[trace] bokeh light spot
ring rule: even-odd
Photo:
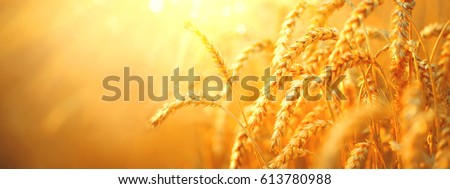
[[[150,0],[149,5],[148,5],[150,10],[154,13],[156,14],[162,12],[164,8],[164,4],[163,0]]]

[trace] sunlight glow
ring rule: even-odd
[[[231,14],[232,10],[230,6],[225,6],[222,11],[222,15],[225,17],[229,17]]]
[[[200,0],[193,0],[192,3],[192,8],[190,13],[190,17],[194,19],[196,19],[200,17],[200,10],[202,5],[202,1]]]
[[[149,5],[148,5],[150,10],[154,13],[156,14],[162,12],[164,8],[164,4],[163,0],[150,0]]]
[[[244,2],[240,1],[236,2],[235,1],[234,7],[234,11],[238,14],[244,14],[246,12],[247,6]]]
[[[244,34],[247,32],[247,28],[246,25],[242,24],[238,24],[240,25],[237,25],[235,29],[238,34]]]

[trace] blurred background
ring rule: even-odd
[[[214,121],[220,121],[214,113],[193,108],[186,108],[175,114],[156,130],[145,130],[146,122],[165,102],[137,101],[137,86],[133,84],[131,101],[103,102],[100,97],[105,94],[110,95],[102,86],[103,78],[112,75],[123,76],[123,67],[130,66],[131,74],[145,77],[151,75],[156,77],[155,88],[161,87],[161,75],[171,75],[174,68],[178,67],[185,75],[190,67],[195,67],[197,75],[210,75],[216,73],[208,55],[195,36],[183,29],[183,22],[189,20],[202,29],[221,51],[228,63],[246,46],[263,39],[276,40],[283,18],[297,2],[292,0],[273,1],[269,0],[143,0],[126,1],[118,0],[0,0],[0,168],[226,168],[236,128],[232,120],[221,120],[229,123],[226,128],[218,131],[212,127]],[[414,14],[414,21],[419,28],[433,22],[446,22],[449,16],[450,1],[443,0],[418,1]],[[366,25],[388,29],[392,1],[388,2],[367,18]],[[341,28],[351,9],[347,4],[331,18],[331,25]],[[303,33],[315,8],[311,8],[303,15],[297,26],[299,34]],[[261,54],[261,60],[270,59],[270,54]],[[312,5],[319,5],[321,0],[311,0]],[[254,73],[262,74],[263,69],[255,69]]]

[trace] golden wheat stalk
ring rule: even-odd
[[[380,110],[377,106],[372,107],[374,108],[362,107],[349,112],[350,116],[345,116],[343,120],[338,122],[330,129],[325,137],[326,139],[323,144],[318,155],[318,161],[315,162],[315,167],[320,168],[337,168],[337,160],[338,155],[342,150],[346,143],[346,140],[350,134],[359,132],[365,128],[368,128],[368,123],[371,118],[377,119],[384,116],[389,112],[384,112]],[[368,113],[368,111],[372,111],[372,114]]]
[[[405,132],[402,138],[402,145],[403,149],[402,151],[403,163],[405,168],[431,168],[431,159],[429,158],[427,153],[423,146],[426,142],[428,131],[430,128],[429,123],[431,118],[427,118],[424,114],[420,114],[414,118],[414,122],[407,126],[409,128],[407,132]]]
[[[304,52],[307,47],[315,42],[320,41],[332,40],[338,38],[338,31],[334,28],[316,28],[309,31],[302,37],[298,40],[293,43],[286,52],[277,64],[275,71],[275,75],[277,79],[271,88],[276,88],[280,83],[282,79],[290,69],[289,69],[297,59],[302,52]],[[301,68],[303,72],[303,70],[305,69]]]
[[[424,94],[428,105],[431,106],[433,102],[433,98],[434,94],[432,88],[431,78],[429,73],[428,71],[430,64],[428,61],[423,59],[419,57],[417,51],[418,47],[416,42],[412,40],[410,40],[406,43],[408,43],[408,49],[412,56],[418,73],[416,73],[419,81],[420,81],[422,87],[425,92]]]
[[[276,152],[278,153],[280,149],[281,145],[281,138],[285,135],[287,126],[288,126],[291,117],[294,113],[295,107],[301,103],[296,102],[301,100],[302,102],[303,98],[299,98],[301,95],[300,91],[300,87],[304,84],[302,80],[298,81],[294,81],[291,87],[286,94],[286,98],[282,100],[281,107],[276,116],[276,121],[273,129],[273,133],[271,139],[271,148],[270,146],[271,151]]]
[[[420,34],[423,39],[426,39],[434,37],[438,37],[442,30],[444,32],[443,35],[446,36],[450,33],[450,27],[448,27],[444,29],[445,24],[435,23],[433,23],[426,26],[421,30]]]
[[[270,100],[265,96],[277,91],[278,86],[286,72],[288,72],[293,63],[297,58],[305,49],[309,45],[316,41],[332,39],[337,37],[337,33],[335,29],[329,28],[318,28],[313,30],[306,33],[303,37],[298,40],[292,45],[290,46],[285,55],[281,58],[280,62],[277,66],[275,73],[277,80],[271,83],[267,86],[264,86],[259,97],[256,102],[253,108],[253,112],[248,121],[246,128],[249,132],[252,132],[254,128],[261,125],[265,116],[267,112],[267,107],[270,103]],[[246,141],[247,137],[243,133],[238,133],[233,146],[232,153],[232,157],[239,157],[235,154],[243,155],[243,149],[242,145],[246,143],[246,142],[241,141],[236,140],[242,140]],[[234,159],[232,158],[230,165],[238,165],[236,162],[241,160]],[[304,70],[302,66],[297,70]]]
[[[309,55],[305,62],[306,67],[305,68],[307,72],[312,74],[316,74],[321,71],[320,69],[326,65],[328,58],[328,57],[331,53],[334,46],[336,42],[335,40],[329,40],[328,43],[322,44],[320,48],[316,49],[314,52]]]
[[[278,156],[269,164],[269,168],[274,169],[276,169],[285,168],[287,164],[290,160],[294,160],[300,158],[305,157],[309,155],[314,155],[312,152],[306,149],[302,148],[297,148],[293,147],[295,148],[290,148],[288,149],[280,155]]]
[[[440,92],[445,94],[445,90],[449,88],[448,80],[450,77],[448,76],[450,71],[449,69],[450,59],[450,33],[446,35],[445,43],[443,44],[439,59],[437,65],[437,71],[435,81],[436,79],[437,88]],[[442,98],[446,95],[441,95],[440,101],[441,100],[445,100]]]
[[[359,85],[360,89],[368,89],[368,91],[364,91],[362,94],[361,99],[362,104],[369,104],[370,102],[375,103],[377,102],[379,94],[376,86],[372,76],[370,72],[367,75],[365,80],[362,78],[365,76],[361,75],[360,79],[359,77],[360,82]]]
[[[248,111],[249,120],[243,115],[244,125],[231,113],[216,102],[202,102],[202,98],[168,103],[149,121],[152,127],[157,126],[176,111],[189,105],[211,107],[220,107],[226,111],[221,116],[231,115],[241,128],[237,131],[232,148],[229,165],[230,168],[249,168],[257,165],[261,168],[287,168],[291,160],[298,158],[305,158],[294,165],[309,168],[450,168],[450,120],[448,107],[450,103],[449,77],[450,53],[450,28],[443,24],[431,24],[422,29],[417,41],[413,40],[411,28],[417,33],[418,28],[412,21],[412,12],[415,6],[415,0],[395,0],[389,30],[367,26],[364,21],[384,0],[363,0],[355,7],[347,0],[326,0],[313,10],[313,16],[304,18],[312,20],[305,33],[298,36],[295,31],[299,17],[309,6],[306,1],[301,0],[288,14],[282,24],[281,29],[273,47],[269,40],[262,40],[247,47],[236,58],[231,70],[228,69],[219,51],[207,37],[196,27],[191,24],[185,26],[201,39],[203,45],[208,51],[222,79],[227,80],[231,74],[238,75],[248,66],[249,59],[264,50],[272,50],[274,56],[270,59],[272,71],[276,79],[262,87],[258,98],[245,112],[239,104],[242,115]],[[298,90],[307,74],[318,74],[323,82],[315,83],[307,89],[324,94],[327,85],[344,73],[349,75],[339,87],[349,100],[344,102],[334,97],[331,101],[321,101],[307,104]],[[340,32],[328,27],[326,23],[331,14],[342,7],[347,1],[354,9]],[[281,95],[278,88],[286,81],[284,76],[293,76],[294,82],[290,82],[290,89]],[[430,56],[422,39],[427,39],[438,36]],[[375,55],[371,49],[378,44],[370,42],[376,39],[387,43]],[[286,98],[281,101],[274,101],[266,96],[268,94]],[[439,52],[438,47],[441,38],[445,40]],[[257,157],[254,161],[249,155],[253,151]],[[268,164],[265,158],[274,157]],[[389,50],[390,54],[380,55]],[[437,53],[440,57],[433,61]],[[386,64],[390,73],[386,74]],[[387,103],[388,107],[378,107]]]
[[[428,71],[430,64],[427,60],[420,60],[419,58],[418,66],[420,81],[421,79],[423,90],[424,88],[424,93],[426,100],[427,104],[430,106],[432,106],[433,102],[433,98],[434,94],[432,88],[431,82],[431,78]]]
[[[260,124],[265,114],[265,108],[270,101],[266,99],[266,95],[269,93],[271,94],[276,91],[283,77],[290,69],[293,64],[301,53],[310,45],[314,42],[322,40],[326,40],[333,39],[337,37],[337,33],[335,29],[331,28],[318,28],[308,32],[301,38],[291,45],[285,54],[281,59],[275,70],[275,75],[277,79],[275,82],[270,83],[270,85],[263,88],[260,96],[257,100],[255,105],[252,112],[254,112],[250,118],[248,127],[251,131],[259,122]],[[300,72],[304,73],[304,68],[301,66],[296,69],[301,70]]]
[[[405,168],[427,168],[431,166],[427,156],[428,156],[425,149],[426,139],[430,128],[430,119],[431,121],[433,116],[431,112],[424,112],[427,103],[423,99],[423,94],[421,88],[419,84],[414,84],[409,87],[402,98],[403,108],[401,115],[401,123],[403,136],[401,141],[403,162]]]
[[[279,37],[278,38],[275,44],[274,56],[272,60],[272,66],[276,66],[276,65],[285,53],[289,46],[290,45],[292,36],[295,30],[296,21],[300,16],[307,6],[307,3],[302,0],[300,0],[291,12],[289,12],[284,21],[281,28]]]
[[[281,145],[281,138],[285,135],[287,126],[289,125],[289,122],[295,111],[297,107],[298,107],[305,101],[304,98],[300,98],[301,94],[300,88],[301,88],[303,84],[303,80],[297,80],[293,82],[291,88],[286,92],[286,96],[281,103],[281,107],[276,116],[276,120],[275,122],[271,139],[271,144],[270,149],[275,152],[279,152]],[[313,120],[313,117],[317,117],[318,114],[324,111],[324,106],[318,106],[311,112],[307,114],[302,122],[302,125],[309,123]]]
[[[331,67],[330,70],[327,68],[322,71],[320,75],[320,76],[324,81],[320,84],[324,84],[332,82],[332,78],[335,78],[342,74],[348,69],[358,65],[365,64],[369,64],[373,63],[373,61],[370,56],[371,55],[366,52],[358,51],[352,50],[354,51],[349,51],[342,54],[340,56],[336,61],[329,65],[327,65]],[[331,70],[331,74],[327,73]]]
[[[410,52],[408,50],[407,42],[410,37],[410,32],[409,28],[410,24],[408,20],[408,14],[411,18],[413,7],[414,9],[415,4],[415,0],[399,0],[394,6],[394,10],[392,14],[391,23],[391,31],[390,35],[391,39],[391,44],[390,48],[392,59],[390,67],[392,75],[393,80],[399,88],[399,92],[406,85],[407,81],[407,74],[406,70],[407,66],[410,66],[411,58]]]
[[[352,67],[354,63],[360,63],[358,61],[351,63],[341,59],[348,57],[352,57],[353,52],[350,52],[350,56],[349,54],[342,56],[344,54],[350,51],[350,45],[352,41],[356,31],[363,25],[362,20],[366,18],[373,10],[374,8],[378,6],[384,2],[383,0],[368,0],[360,2],[356,8],[352,12],[351,16],[346,22],[342,31],[340,32],[339,37],[334,48],[329,57],[328,62],[329,65],[332,66],[332,75],[328,75],[325,70],[321,75],[325,82],[323,83],[330,83],[331,79],[345,72],[347,69]],[[359,56],[360,54],[355,57],[358,58],[370,59],[370,55],[363,57]]]
[[[356,8],[352,12],[350,18],[346,22],[342,30],[339,35],[339,38],[336,43],[335,47],[332,52],[329,58],[329,64],[336,62],[340,58],[340,54],[344,53],[350,50],[350,44],[354,37],[355,33],[362,25],[362,21],[372,12],[374,8],[382,4],[385,0],[366,0],[359,3]]]
[[[437,150],[435,158],[434,168],[442,168],[449,169],[450,167],[450,117],[446,116],[444,126],[442,130],[441,128],[440,138],[437,146]]]
[[[226,82],[230,77],[227,66],[226,66],[223,58],[219,51],[214,45],[203,32],[200,31],[196,26],[189,22],[185,22],[185,27],[199,37],[203,45],[207,50],[211,56],[212,60],[216,64],[217,70],[219,74],[222,78]]]
[[[245,148],[246,142],[247,137],[244,131],[240,130],[237,135],[233,146],[232,149],[232,151],[230,159],[230,163],[229,167],[230,169],[234,169],[241,168],[243,163],[243,161],[242,156],[243,156],[245,152]]]
[[[230,163],[230,168],[233,169],[239,168],[241,164],[243,156],[245,153],[245,145],[247,145],[248,136],[247,136],[245,132],[239,131],[236,136],[232,149]],[[258,98],[253,108],[254,110],[252,114],[249,118],[248,123],[245,128],[250,133],[252,132],[253,128],[257,126],[262,124],[262,118],[266,115],[267,111],[267,107],[265,106],[270,103],[268,103],[269,99],[265,98]]]
[[[348,100],[344,103],[344,105],[343,109],[345,110],[353,108],[356,104],[358,92],[357,85],[350,79],[345,79],[344,82],[344,93]],[[376,89],[375,90],[376,92]]]
[[[350,156],[347,160],[345,167],[345,169],[358,169],[362,167],[367,157],[369,144],[368,142],[361,142],[356,144],[355,143],[354,149],[351,151]]]
[[[345,4],[346,0],[332,0],[324,2],[318,7],[318,11],[315,14],[311,20],[311,23],[307,30],[310,30],[318,27],[322,27],[324,26],[326,21],[328,18],[334,11],[339,9]]]
[[[388,40],[389,38],[389,32],[385,30],[380,29],[371,27],[365,27],[364,29],[360,29],[356,31],[355,36],[354,43],[359,46],[361,46],[365,43],[366,39],[366,34],[369,39]]]
[[[255,43],[245,48],[244,51],[239,54],[236,59],[235,62],[232,67],[232,72],[234,76],[239,75],[240,70],[245,66],[251,56],[257,53],[269,48],[273,45],[271,41],[269,40],[264,40]]]
[[[314,122],[306,125],[295,134],[294,135],[289,142],[289,144],[283,149],[281,153],[272,160],[269,164],[269,168],[278,168],[282,167],[290,160],[300,157],[304,157],[308,153],[305,153],[304,147],[308,139],[314,135],[318,134],[322,130],[326,127],[329,123],[323,120],[315,120]]]
[[[209,101],[205,99],[200,97],[201,98],[193,99],[187,99],[184,101],[177,101],[165,104],[165,106],[161,109],[151,118],[150,125],[152,128],[156,127],[162,123],[167,117],[171,115],[178,110],[184,107],[192,105],[195,106],[216,107],[220,107],[220,104],[219,104],[215,102]]]

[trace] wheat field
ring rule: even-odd
[[[270,168],[449,168],[449,123],[448,86],[450,0],[389,0],[135,0],[131,1],[115,0],[26,0],[14,1],[3,0],[0,4],[0,168]],[[129,67],[131,74],[145,79],[154,75],[154,94],[162,94],[161,76],[171,76],[177,67],[184,76],[192,67],[203,82],[208,76],[217,76],[225,82],[230,77],[262,76],[268,67],[277,80],[269,85],[277,100],[271,101],[260,95],[251,100],[240,100],[234,96],[253,95],[245,87],[234,83],[232,93],[216,92],[234,100],[210,101],[203,97],[176,101],[169,86],[169,100],[155,101],[147,98],[143,101],[137,100],[139,87],[134,80],[130,86],[131,100],[104,101],[101,96],[112,94],[101,85],[107,76],[121,76],[121,81],[111,83],[120,88],[124,82],[124,67]],[[331,101],[324,98],[315,101],[306,99],[296,87],[301,86],[305,77],[316,75],[324,82],[311,86],[311,94],[324,94],[324,84],[334,81],[340,76],[347,76],[337,88],[344,94],[346,101],[333,94]],[[258,91],[265,92],[264,83],[260,81],[250,83]],[[197,82],[192,93],[202,94],[201,82]],[[190,92],[187,83],[180,83],[181,93]],[[293,76],[293,81],[287,83],[283,76]],[[277,88],[284,84],[284,89]]]
[[[435,23],[426,23],[420,28],[414,21],[417,6],[415,0],[384,1],[380,0],[364,0],[353,3],[343,0],[313,1],[300,0],[291,5],[280,25],[279,34],[269,39],[256,39],[245,48],[239,46],[233,47],[241,49],[235,58],[222,56],[220,46],[216,46],[211,38],[194,23],[188,22],[186,27],[204,48],[196,50],[210,54],[211,60],[200,63],[214,65],[219,76],[226,82],[232,74],[242,76],[257,72],[263,73],[262,67],[270,67],[276,79],[270,85],[270,91],[278,97],[276,101],[270,101],[263,95],[253,102],[225,101],[210,101],[200,98],[169,102],[150,119],[149,127],[164,127],[165,121],[184,107],[193,106],[197,110],[211,110],[211,126],[206,141],[210,149],[202,149],[222,158],[229,168],[373,168],[450,168],[450,134],[449,97],[450,29],[449,22]],[[315,93],[324,94],[324,84],[343,74],[348,75],[339,87],[348,99],[344,100],[334,96],[329,100],[310,101],[302,97],[297,90],[305,77],[312,74],[318,75],[324,82],[311,87]],[[377,9],[390,16],[385,20],[389,27],[383,27],[366,20]],[[341,26],[331,25],[328,19],[343,7],[350,8],[350,15],[339,19]],[[287,90],[278,90],[284,76],[292,76],[293,80]],[[331,75],[325,72],[327,66],[331,68]],[[268,89],[259,85],[261,93]],[[237,87],[234,91],[238,95],[241,91]],[[294,97],[290,100],[283,98],[289,95]],[[226,135],[228,129],[234,136]],[[310,20],[307,25],[301,20]]]

